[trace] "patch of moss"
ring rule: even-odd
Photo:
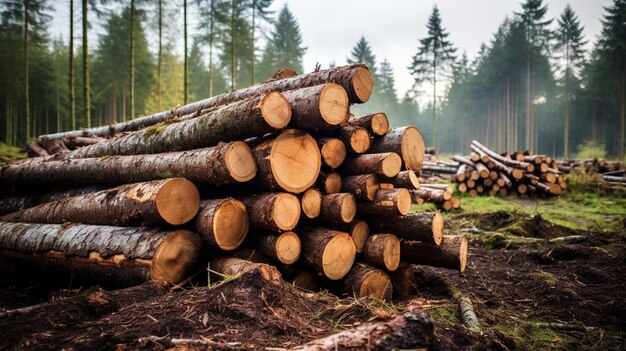
[[[427,310],[429,315],[432,320],[446,325],[454,326],[458,326],[461,322],[460,310],[457,304],[449,304],[451,305],[446,305],[435,307],[431,309]]]
[[[20,151],[21,150],[17,147],[10,146],[3,143],[0,143],[0,163],[10,161],[12,160],[23,159],[27,157],[27,154]]]
[[[520,349],[533,350],[570,350],[570,344],[575,341],[572,337],[568,336],[553,329],[544,327],[533,327],[533,321],[522,321],[522,323],[514,326],[508,326],[496,325],[494,328],[513,340]]]
[[[159,125],[154,125],[149,127],[145,129],[145,131],[144,135],[147,137],[160,133],[166,129],[167,125],[161,124],[157,124]]]
[[[557,277],[552,274],[548,272],[542,271],[537,271],[539,272],[534,272],[529,275],[535,280],[545,282],[549,284],[554,284],[558,281]]]

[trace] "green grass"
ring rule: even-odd
[[[22,153],[18,147],[9,146],[3,143],[0,143],[0,163],[12,160],[27,158],[27,154],[26,153]]]
[[[534,350],[566,350],[570,349],[569,344],[573,342],[573,338],[546,327],[534,327],[532,321],[526,322],[522,320],[522,323],[509,326],[495,325],[493,328],[501,332],[515,341],[516,345],[521,349]]]
[[[457,326],[462,323],[461,321],[460,310],[457,304],[455,303],[453,304],[445,305],[432,308],[427,311],[431,319],[442,324],[452,326]]]

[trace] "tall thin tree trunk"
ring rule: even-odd
[[[433,61],[433,91],[432,114],[432,145],[436,150],[436,119],[435,121],[436,115],[436,94],[437,72],[437,66],[436,62],[437,58],[436,53],[435,53]]]
[[[184,10],[183,8],[184,14],[184,104],[187,104],[188,100],[188,58],[187,23],[187,0],[184,0],[183,4]]]
[[[29,16],[28,10],[29,8],[29,0],[25,0],[24,3],[24,64],[24,83],[25,105],[25,117],[26,121],[25,136],[25,142],[30,138],[31,124],[30,112],[29,87],[29,68],[28,47],[28,43],[29,37],[28,33],[29,29],[29,22],[28,24]]]
[[[126,122],[126,85],[123,85],[122,90],[122,122]]]
[[[235,27],[234,23],[235,15],[235,9],[236,1],[232,0],[231,3],[231,60],[231,89],[234,91],[236,88],[236,70],[235,49]]]
[[[134,94],[135,72],[135,48],[134,43],[135,7],[135,0],[131,0],[130,21],[130,112],[130,119],[134,119],[135,115],[135,98]]]
[[[60,97],[59,80],[60,76],[59,69],[59,64],[57,61],[55,65],[56,71],[56,77],[55,81],[56,91],[56,132],[60,132],[62,128],[61,124],[60,103]]]
[[[69,93],[70,109],[71,127],[74,131],[76,127],[75,98],[74,61],[74,30],[73,26],[74,16],[74,0],[70,0],[70,18],[69,51]],[[60,119],[60,115],[56,118]]]
[[[158,0],[158,53],[157,76],[157,110],[161,111],[161,80],[162,58],[162,0]]]
[[[525,149],[532,149],[532,136],[533,132],[532,121],[532,108],[531,85],[531,54],[530,52],[531,48],[529,43],[527,51],[527,57],[526,80],[526,142]]]
[[[213,97],[213,49],[214,27],[214,0],[210,0],[210,25],[209,48],[209,97]]]
[[[625,152],[626,154],[625,143],[626,119],[626,74],[623,74],[621,81],[621,88],[620,115],[621,119],[620,132],[620,147],[619,154],[620,158],[624,158]]]
[[[12,145],[11,140],[11,134],[12,130],[11,121],[10,107],[9,94],[7,89],[6,96],[6,113],[5,128],[6,126],[5,133],[5,143],[8,145]]]
[[[87,0],[82,0],[82,12],[83,48],[83,95],[84,111],[86,122],[87,129],[91,127],[90,104],[90,90],[89,73],[88,50],[88,5]]]
[[[117,108],[117,103],[118,87],[118,83],[117,78],[115,78],[113,84],[113,97],[112,116],[112,120],[109,122],[112,124],[117,122],[118,115]]]
[[[256,4],[256,0],[253,0],[252,5],[252,28],[251,32],[252,36],[251,59],[251,81],[250,85],[254,85],[255,79],[255,25]]]
[[[569,78],[569,68],[570,64],[569,59],[569,45],[567,45],[566,50],[566,57],[565,80],[565,103],[564,126],[563,153],[564,157],[569,157],[569,139],[570,117],[570,101]]]

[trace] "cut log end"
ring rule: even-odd
[[[297,197],[291,194],[285,193],[277,193],[273,206],[273,219],[278,228],[282,230],[292,230],[297,224],[300,217],[300,203]]]
[[[401,189],[397,196],[397,204],[398,210],[401,215],[405,215],[410,211],[411,203],[412,205],[411,193],[406,189]]]
[[[195,185],[189,180],[182,178],[173,178],[168,180],[158,191],[155,199],[157,211],[165,222],[172,225],[180,225],[188,222],[197,214],[200,206],[200,195]]]
[[[323,186],[326,193],[329,194],[339,193],[341,191],[342,185],[342,180],[341,176],[337,173],[333,172],[330,172],[325,179]]]
[[[373,78],[370,72],[367,68],[363,67],[357,67],[352,82],[352,90],[355,96],[359,101],[357,102],[363,103],[368,101],[371,95],[374,83]]]
[[[352,221],[356,215],[357,207],[355,198],[350,193],[349,196],[345,196],[341,199],[340,212],[340,217],[344,223],[348,223]]]
[[[255,177],[257,170],[257,166],[251,150],[248,145],[241,141],[237,141],[230,144],[224,156],[224,162],[229,173],[237,182],[245,182],[250,180]]]
[[[405,167],[410,170],[416,171],[420,170],[424,159],[424,154],[425,146],[423,138],[420,132],[417,128],[411,126],[407,127],[402,138],[401,145],[402,158],[405,163]]]
[[[391,300],[393,289],[391,280],[388,274],[380,270],[363,263],[356,263],[348,275],[344,283],[346,292],[350,294],[355,294],[359,297],[364,297],[368,296],[383,300]]]
[[[364,221],[357,221],[353,226],[350,234],[354,242],[357,253],[362,253],[364,249],[367,240],[369,236],[369,225]]]
[[[320,191],[316,189],[309,189],[303,193],[301,203],[302,211],[306,217],[311,218],[315,218],[319,216],[321,208],[322,199],[322,195]]]
[[[319,107],[322,118],[330,125],[337,125],[343,122],[349,107],[349,100],[346,91],[339,84],[329,83],[324,86],[320,92]]]
[[[321,164],[321,158],[320,151],[315,140],[308,134],[302,131],[293,129],[283,132],[278,136],[273,144],[271,152],[271,170],[275,180],[279,186],[287,191],[295,193],[301,193],[314,184],[320,170]]]
[[[385,267],[390,271],[394,271],[398,268],[400,261],[400,242],[398,238],[394,235],[384,237],[383,248],[383,254]]]
[[[366,129],[359,127],[354,127],[356,128],[353,133],[351,133],[349,140],[350,144],[350,148],[353,152],[358,153],[364,153],[369,149],[370,145],[370,137],[369,133]]]
[[[443,239],[444,226],[443,217],[441,213],[442,212],[437,211],[434,215],[432,221],[432,226],[433,240],[436,245],[440,245]]]
[[[325,248],[322,255],[322,267],[325,276],[332,280],[338,280],[344,277],[350,270],[355,260],[356,250],[355,245],[351,237],[346,233],[340,233],[332,238],[328,243]]]
[[[382,174],[388,177],[393,177],[397,175],[400,171],[402,166],[402,160],[398,154],[394,153],[389,153],[383,161],[382,166]]]
[[[333,138],[327,138],[329,139],[324,139],[321,148],[321,153],[322,159],[327,166],[334,169],[340,166],[345,159],[347,152],[345,144],[339,139]]]
[[[372,133],[379,136],[385,135],[389,129],[389,124],[387,116],[383,113],[376,113],[372,118],[371,125]]]
[[[231,198],[223,202],[217,209],[214,214],[213,225],[214,240],[216,244],[220,249],[228,251],[238,248],[245,239],[247,235],[249,227],[249,221],[247,211],[245,206],[241,201]]]
[[[277,238],[275,246],[276,254],[279,261],[284,264],[289,265],[295,263],[299,259],[301,251],[301,243],[297,235],[293,232],[289,231],[283,233]]]
[[[192,232],[184,230],[180,230],[172,233],[165,239],[157,249],[153,257],[150,273],[150,277],[154,280],[161,280],[173,284],[177,284],[188,278],[192,274],[196,267],[203,245],[201,238],[196,234]]]
[[[291,119],[292,113],[290,105],[288,101],[281,93],[276,92],[272,92],[265,95],[260,104],[261,113],[265,121],[272,127],[278,129],[286,128]]]

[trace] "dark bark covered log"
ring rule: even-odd
[[[322,138],[317,140],[320,150],[323,164],[333,169],[339,167],[345,159],[347,151],[344,143],[340,139],[336,138]]]
[[[40,136],[51,138],[62,138],[68,136],[109,136],[120,132],[137,130],[163,122],[171,118],[192,114],[199,111],[213,109],[219,106],[277,91],[281,92],[328,83],[335,83],[341,85],[346,91],[351,103],[362,103],[367,101],[370,97],[373,85],[373,79],[367,67],[363,65],[350,65],[315,72],[259,84],[246,88],[223,94],[170,110],[132,120],[132,121],[106,126]]]
[[[436,189],[427,188],[423,186],[421,188],[416,190],[412,190],[411,192],[414,197],[420,197],[427,201],[437,203],[442,203],[448,200],[452,197],[452,194],[448,192]]]
[[[374,201],[370,202],[362,201],[358,202],[358,211],[369,214],[382,214],[405,215],[409,212],[412,201],[410,192],[406,189],[399,188],[401,189],[379,189],[376,194]]]
[[[392,283],[388,274],[381,270],[364,263],[356,263],[344,279],[344,289],[347,294],[351,296],[364,297],[369,296],[383,300],[391,300],[393,289]]]
[[[310,188],[303,193],[301,197],[301,205],[302,213],[308,218],[315,218],[319,216],[321,210],[322,198],[322,193],[318,190],[314,188]]]
[[[299,227],[298,231],[302,246],[302,251],[301,258],[308,266],[332,280],[338,280],[344,277],[348,272],[354,263],[356,252],[355,244],[347,233],[319,227]]]
[[[291,266],[281,268],[281,272],[284,280],[293,285],[301,289],[315,292],[320,290],[320,284],[319,279],[317,274],[301,269]]]
[[[366,221],[360,220],[353,221],[355,222],[344,224],[337,224],[333,225],[333,227],[343,232],[347,232],[353,240],[357,253],[363,252],[366,242],[370,232],[369,227]]]
[[[343,175],[355,175],[375,173],[389,177],[394,177],[401,171],[402,161],[398,154],[392,152],[386,153],[364,154],[347,158],[337,171]]]
[[[407,312],[402,315],[398,315],[387,321],[378,321],[372,322],[319,339],[310,342],[293,349],[296,350],[316,350],[320,351],[353,350],[385,351],[396,349],[430,349],[435,339],[433,331],[434,327],[432,322],[424,312]]]
[[[336,193],[332,194],[323,195],[321,209],[318,219],[324,222],[331,223],[348,223],[352,221],[356,214],[356,201],[353,195],[349,193]]]
[[[357,117],[352,117],[348,120],[348,124],[352,126],[361,127],[367,129],[372,135],[377,136],[382,136],[386,134],[389,129],[389,124],[388,119],[385,113],[380,112]]]
[[[60,139],[48,139],[44,138],[39,140],[40,145],[46,150],[49,155],[59,155],[64,154],[69,152],[69,150]]]
[[[62,140],[65,145],[66,146],[70,149],[72,149],[72,150],[76,148],[81,147],[92,145],[102,141],[106,140],[105,138],[97,137],[67,137]]]
[[[387,216],[368,216],[368,223],[373,231],[387,233],[392,233],[403,239],[420,241],[437,245],[441,244],[443,237],[443,216],[438,212],[415,212],[402,216],[397,216],[390,218]]]
[[[246,237],[249,229],[249,222],[248,213],[245,206],[241,201],[231,198],[224,199],[204,200],[201,203],[199,212],[194,223],[195,230],[202,236],[209,247],[226,251],[233,250],[239,247]]]
[[[301,208],[299,200],[296,196],[288,193],[266,193],[252,196],[242,197],[241,200],[246,206],[249,214],[251,228],[263,230],[291,230],[296,226],[300,218]]]
[[[196,267],[202,247],[202,239],[196,234],[185,230],[167,231],[156,229],[68,224],[60,225],[54,224],[0,223],[0,258],[14,260],[20,264],[58,271],[107,283],[113,281],[123,285],[130,285],[149,280],[162,280],[176,284],[189,277]]]
[[[147,155],[120,156],[84,159],[60,160],[43,160],[34,158],[21,162],[0,165],[0,183],[15,184],[120,184],[175,177],[183,177],[200,184],[224,184],[248,181],[254,177],[257,170],[254,158],[248,146],[242,142],[221,143],[215,147],[186,151]]]
[[[393,184],[394,187],[399,188],[405,188],[410,190],[419,189],[420,185],[418,178],[414,171],[410,170],[400,171],[395,177],[387,177],[380,175],[379,178],[381,182]]]
[[[422,242],[407,240],[401,240],[402,258],[404,261],[412,263],[457,270],[462,273],[465,269],[467,261],[468,244],[467,239],[464,235],[445,235],[440,246],[438,246]]]
[[[185,120],[179,122],[152,126],[146,129],[81,148],[63,155],[63,159],[86,158],[115,155],[127,155],[150,154],[174,151],[189,150],[217,145],[219,143],[240,140],[273,132],[287,126],[291,117],[291,109],[287,100],[279,93],[271,93],[266,95],[242,101],[202,115],[196,118]]]
[[[66,198],[36,206],[0,217],[0,221],[9,222],[43,223],[58,224],[66,222],[123,226],[157,225],[181,225],[191,220],[198,213],[200,199],[199,192],[193,183],[183,178],[172,178],[168,179],[126,185],[98,192]]]
[[[350,126],[349,124],[348,126],[344,126],[336,131],[335,132],[337,136],[345,145],[347,150],[352,153],[361,154],[365,152],[369,149],[370,145],[370,137],[369,133],[365,128]]]
[[[414,278],[414,273],[413,269],[411,265],[405,262],[401,262],[398,267],[394,272],[389,273],[389,275],[393,285],[393,294],[399,298],[405,298],[417,293],[416,285]]]
[[[65,189],[49,191],[44,194],[40,195],[16,196],[5,196],[0,199],[0,215],[18,211],[44,203],[58,200],[67,197],[81,195],[104,190],[108,187],[97,184],[96,186],[90,186],[86,187]]]
[[[306,129],[322,129],[328,127],[335,126],[345,121],[349,106],[348,96],[345,90],[339,85],[331,83],[320,85],[283,92],[284,97],[288,100],[292,110],[291,120],[289,126],[293,128]]]
[[[375,199],[376,193],[380,187],[379,182],[375,174],[363,174],[362,175],[348,176],[342,178],[342,182],[341,191],[343,192],[352,193],[356,199],[373,201]]]
[[[314,184],[319,174],[321,166],[321,155],[316,141],[308,134],[299,130],[292,129],[281,132],[277,137],[263,141],[252,150],[258,167],[258,172],[256,177],[253,181],[256,186],[265,190],[274,191],[282,190],[293,193],[299,193],[303,192]]]
[[[50,156],[50,154],[44,149],[39,145],[37,141],[31,141],[26,145],[22,151],[25,151],[29,156],[30,157],[41,157]]]
[[[241,275],[248,272],[255,271],[262,277],[270,281],[278,281],[282,280],[282,276],[276,267],[267,264],[254,262],[234,257],[226,256],[224,257],[215,258],[210,260],[208,268],[209,272],[218,278],[223,278]]]
[[[383,136],[375,138],[370,147],[370,153],[375,153],[394,152],[401,156],[405,168],[411,170],[416,171],[420,171],[424,158],[424,142],[421,134],[418,129],[412,126],[391,129]]]
[[[396,235],[392,234],[373,234],[368,237],[364,249],[364,256],[368,262],[377,267],[383,269],[390,271],[393,271],[397,269],[400,262],[400,242]]]
[[[317,180],[315,185],[320,189],[326,194],[331,194],[340,192],[342,188],[343,180],[339,173],[333,172],[320,172]]]
[[[279,234],[277,233],[254,233],[255,246],[265,255],[285,265],[290,265],[294,263],[299,259],[301,252],[301,243],[298,236],[294,232],[288,231]]]

